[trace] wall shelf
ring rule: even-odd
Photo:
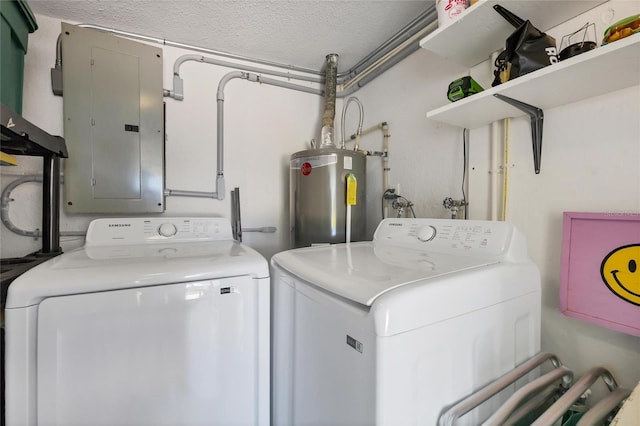
[[[640,34],[636,34],[569,59],[533,72],[469,97],[428,112],[427,118],[465,128],[473,129],[504,118],[522,116],[523,112],[495,97],[495,93],[533,105],[543,110],[575,102],[640,84]]]
[[[516,1],[480,0],[461,14],[458,19],[447,26],[436,30],[421,40],[420,46],[436,54],[441,57],[450,59],[468,68],[478,64],[488,59],[491,53],[504,47],[506,38],[514,31],[514,27],[509,24],[493,9],[493,5],[500,3],[505,6],[512,12],[523,19],[529,19],[540,31],[546,31],[605,2],[601,0],[592,1],[582,0],[578,1],[564,0],[536,0]]]

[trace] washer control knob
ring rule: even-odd
[[[158,232],[161,236],[166,237],[170,237],[174,236],[177,232],[177,230],[176,226],[170,223],[164,223],[158,228]]]
[[[420,228],[417,233],[417,236],[418,240],[425,242],[430,241],[435,237],[436,233],[436,231],[435,227],[429,225]]]

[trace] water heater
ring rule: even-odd
[[[292,244],[295,248],[325,243],[341,243],[346,241],[347,223],[347,181],[349,177],[356,182],[356,197],[355,204],[350,206],[350,241],[357,241],[365,239],[366,223],[366,155],[360,152],[343,149],[333,146],[297,152],[291,156],[290,167],[290,205]]]

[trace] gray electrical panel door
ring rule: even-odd
[[[163,213],[164,165],[163,98],[162,75],[162,50],[106,33],[62,23],[62,53],[64,112],[64,129],[69,155],[65,163],[64,194],[66,211],[70,213]]]

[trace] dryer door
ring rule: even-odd
[[[48,298],[40,304],[38,316],[37,383],[37,416],[39,424],[80,425],[171,425],[210,424],[221,425],[257,423],[257,388],[258,298],[256,281],[248,277],[233,278],[157,286]]]

